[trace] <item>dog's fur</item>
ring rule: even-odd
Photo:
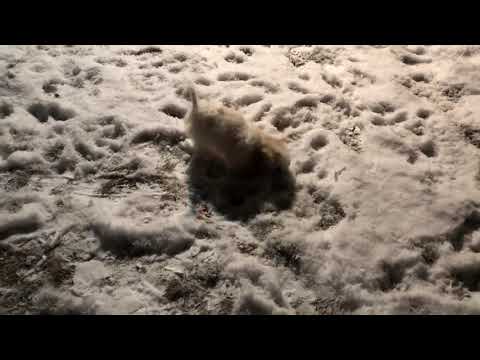
[[[194,142],[195,153],[203,157],[215,158],[223,161],[229,172],[255,175],[267,171],[283,170],[288,171],[290,160],[285,143],[281,140],[265,133],[248,121],[238,112],[220,105],[216,105],[212,103],[204,103],[200,104],[193,86],[189,86],[188,91],[193,106],[186,119],[186,133]]]

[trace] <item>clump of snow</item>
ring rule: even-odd
[[[4,240],[13,235],[33,232],[39,229],[44,225],[46,220],[45,213],[41,206],[35,203],[24,205],[22,209],[18,212],[13,214],[3,213],[0,217],[0,240]]]
[[[103,248],[121,254],[126,254],[135,256],[147,254],[160,254],[165,253],[171,255],[184,251],[190,247],[194,242],[194,237],[185,230],[183,224],[179,223],[170,223],[170,221],[153,223],[147,225],[141,226],[130,224],[124,219],[113,219],[107,222],[99,221],[92,224],[92,228],[99,240]]]
[[[480,288],[480,282],[479,278],[480,274],[480,254],[467,252],[463,252],[459,253],[451,254],[441,260],[435,270],[434,275],[439,278],[444,278],[452,280],[458,284],[460,284],[471,291],[478,291]]]
[[[35,152],[31,151],[15,151],[8,156],[4,161],[0,162],[0,170],[6,170],[8,171],[21,169],[23,170],[40,171],[45,170],[45,161],[42,156]]]
[[[110,273],[103,264],[103,263],[97,260],[92,260],[78,265],[76,269],[75,275],[73,280],[75,285],[78,287],[87,287],[97,285],[101,281],[106,278],[110,275]]]
[[[35,308],[33,313],[47,315],[93,315],[97,313],[98,304],[97,306],[93,298],[78,297],[71,294],[65,293],[53,288],[44,288],[46,289],[41,289],[34,299]]]
[[[292,313],[280,307],[273,301],[264,295],[263,292],[257,289],[247,285],[246,284],[246,288],[240,296],[235,305],[235,313],[246,315],[288,315]]]
[[[151,127],[143,128],[134,133],[131,140],[133,144],[140,143],[149,142],[153,142],[166,141],[175,144],[185,139],[185,133],[180,129],[175,127],[157,126],[153,126]]]

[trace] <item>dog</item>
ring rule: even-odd
[[[287,147],[283,140],[272,136],[262,131],[251,122],[246,120],[240,112],[233,110],[222,105],[211,102],[200,103],[193,85],[189,85],[187,92],[192,103],[191,109],[186,118],[186,133],[192,140],[194,144],[194,152],[204,158],[212,158],[222,161],[228,172],[232,174],[255,175],[265,174],[265,171],[272,173],[276,171],[288,171],[290,164],[290,159]]]

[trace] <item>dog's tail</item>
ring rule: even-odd
[[[188,87],[187,92],[188,90],[188,94],[192,103],[191,113],[196,113],[198,110],[198,100],[196,92],[194,87],[191,83]]]
[[[194,87],[192,83],[188,83],[186,90],[187,94],[190,99],[192,103],[191,109],[186,117],[185,126],[186,133],[190,136],[191,134],[191,130],[196,117],[195,115],[197,114],[198,110],[198,100],[196,92]]]

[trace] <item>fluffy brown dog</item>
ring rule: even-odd
[[[290,162],[287,147],[283,141],[265,133],[251,123],[245,120],[242,114],[223,106],[210,103],[204,103],[200,104],[193,86],[190,86],[188,90],[192,104],[192,108],[186,120],[186,130],[188,135],[194,142],[195,153],[203,157],[212,157],[223,161],[230,173],[247,174],[255,175],[267,171],[283,170],[287,172]]]

